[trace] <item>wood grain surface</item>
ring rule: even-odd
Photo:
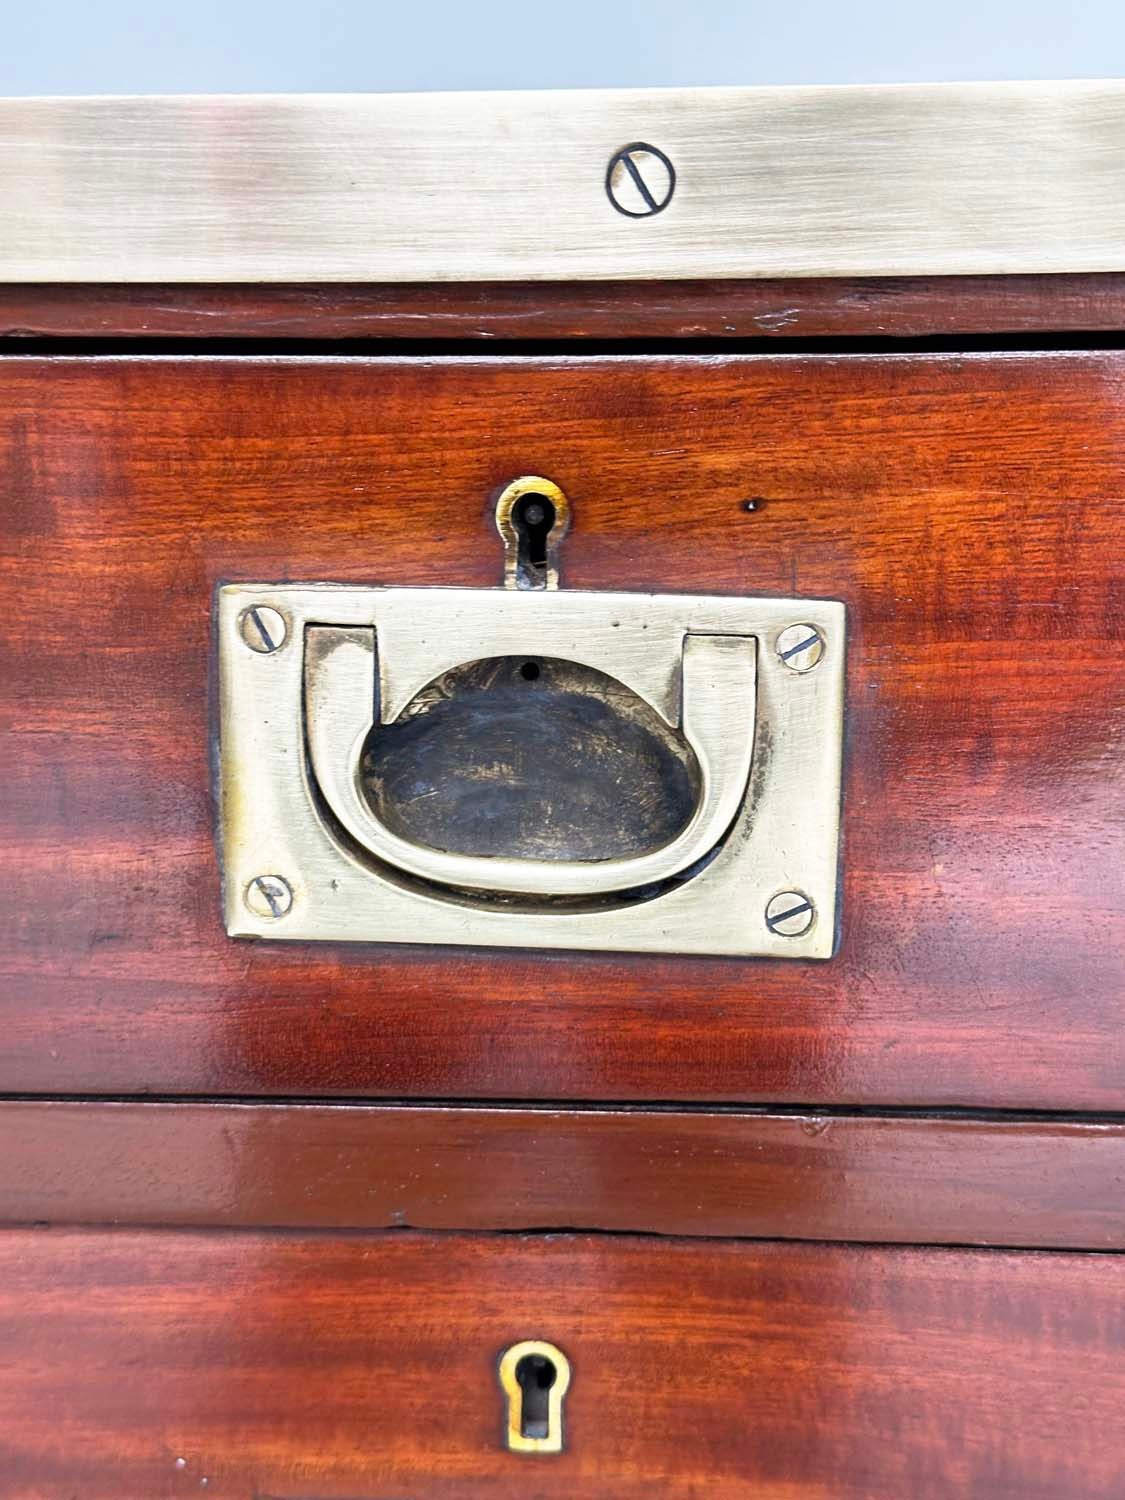
[[[827,1114],[291,1104],[86,1102],[41,1100],[0,1103],[0,1223],[375,1229],[634,1231],[686,1236],[792,1238],[840,1241],[1125,1249],[1125,1123],[872,1117]]]
[[[284,286],[0,285],[0,338],[158,339],[455,340],[652,339],[775,339],[1121,332],[1125,327],[1125,274],[1067,275],[652,282],[598,282]]]
[[[1124,1107],[1121,497],[1125,483],[1125,355],[487,359],[7,359],[0,367],[0,484],[7,611],[3,671],[0,1090],[9,1092],[287,1094],[614,1100],[670,1099],[1113,1110]],[[489,514],[496,487],[522,472],[545,473],[568,490],[576,521],[561,555],[564,586],[838,596],[850,609],[842,937],[837,958],[817,964],[426,949],[274,945],[227,940],[220,917],[211,787],[213,586],[224,578],[495,585],[502,561]]]
[[[724,1244],[619,1237],[285,1236],[248,1233],[4,1231],[0,1236],[0,1493],[8,1500],[207,1497],[211,1500],[469,1500],[494,1496],[567,1500],[692,1500],[701,1495],[739,1500],[1119,1500],[1125,1480],[1125,1262],[1117,1256]],[[503,1408],[495,1364],[505,1347],[528,1336],[552,1340],[571,1360],[573,1375],[564,1410],[567,1451],[556,1457],[507,1454],[501,1443]]]

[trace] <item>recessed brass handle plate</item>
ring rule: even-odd
[[[811,958],[831,957],[835,936],[844,667],[844,607],[839,602],[619,593],[236,584],[219,590],[220,790],[226,925],[230,935],[277,939],[417,943]],[[629,701],[681,743],[695,802],[678,826],[654,843],[598,858],[470,850],[425,841],[371,791],[371,753],[403,726],[425,727],[425,714],[454,697],[460,672],[485,664],[472,712],[486,720],[493,704],[516,729],[505,664],[522,662],[525,676],[539,676],[539,662],[559,668],[570,690],[551,700],[570,705],[582,672],[605,684],[597,724],[612,743],[612,709]],[[479,800],[486,815],[501,806],[508,778],[527,776],[489,741],[489,763],[479,768]],[[626,804],[651,795],[622,772],[612,791]],[[434,797],[439,790],[420,777],[406,799]]]

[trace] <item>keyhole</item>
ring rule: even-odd
[[[569,1359],[556,1345],[538,1340],[525,1340],[511,1346],[501,1354],[498,1370],[500,1382],[506,1401],[505,1442],[510,1452],[530,1454],[557,1454],[564,1450],[564,1420],[563,1403],[572,1378]]]
[[[525,475],[507,484],[496,500],[495,521],[505,549],[504,584],[507,589],[534,590],[556,590],[559,583],[558,549],[570,526],[570,508],[565,494],[554,482],[541,476]]]
[[[548,540],[556,522],[555,505],[544,495],[532,493],[521,497],[512,508],[512,522],[518,537],[517,578],[520,587],[542,589],[547,587]]]
[[[522,1358],[516,1366],[515,1377],[522,1391],[522,1400],[520,1426],[521,1436],[528,1438],[547,1438],[549,1431],[549,1393],[557,1378],[557,1370],[553,1361],[542,1354],[532,1354]]]

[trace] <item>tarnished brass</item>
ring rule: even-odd
[[[755,644],[751,637],[688,634],[683,640],[681,714],[684,733],[699,762],[702,794],[691,819],[676,837],[656,850],[629,858],[571,862],[549,859],[478,857],[422,846],[396,834],[361,795],[360,760],[372,723],[376,652],[376,630],[314,626],[308,629],[305,683],[305,715],[310,769],[331,813],[356,843],[388,867],[445,888],[540,897],[589,897],[653,886],[680,874],[716,849],[746,797],[754,742]]]
[[[227,932],[270,939],[401,942],[827,958],[834,946],[844,667],[844,606],[838,602],[501,588],[492,590],[234,584],[218,592],[222,822]],[[814,914],[800,933],[780,930],[766,918],[770,901],[789,890],[805,893]],[[809,670],[792,671],[778,642],[796,624],[816,634],[821,654]],[[263,874],[284,882],[292,896],[284,911],[265,913],[244,894]],[[573,820],[590,815],[606,824],[597,857],[573,857]],[[263,653],[242,629],[250,610],[281,623],[281,646]],[[554,714],[568,724],[565,753],[553,733]],[[427,819],[411,818],[409,803],[425,801]],[[393,761],[377,752],[394,735]]]
[[[549,1454],[561,1452],[564,1444],[563,1403],[571,1382],[571,1367],[568,1359],[556,1345],[540,1340],[524,1340],[508,1348],[501,1356],[498,1373],[507,1404],[506,1443],[511,1452]]]

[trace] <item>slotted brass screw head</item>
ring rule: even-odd
[[[251,650],[263,654],[269,654],[279,649],[286,642],[287,628],[285,620],[278,610],[266,605],[254,605],[243,611],[239,621],[240,633],[244,642]]]
[[[632,218],[645,218],[660,213],[670,202],[675,189],[676,175],[671,160],[659,149],[645,142],[634,142],[617,151],[609,162],[606,179],[606,190],[612,204],[621,213]]]
[[[290,910],[293,900],[293,892],[287,881],[278,875],[266,874],[255,877],[249,884],[245,893],[245,901],[248,908],[254,915],[267,919],[276,919],[282,917]]]
[[[787,937],[801,937],[811,928],[815,915],[815,907],[808,897],[798,891],[784,891],[772,897],[767,905],[765,915],[766,925],[770,932]]]
[[[777,638],[776,649],[783,664],[792,671],[803,673],[812,670],[821,660],[824,650],[824,640],[816,627],[805,624],[795,624],[784,629]]]

